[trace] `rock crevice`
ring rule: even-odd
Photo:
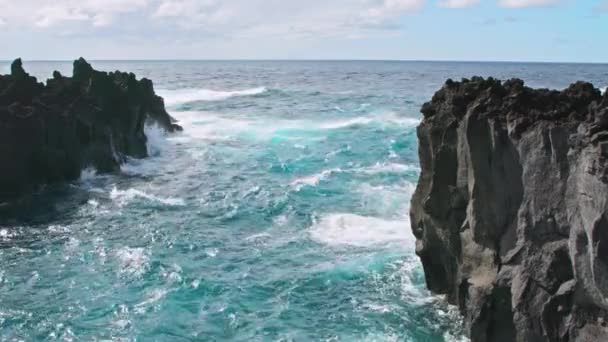
[[[411,204],[412,228],[417,239],[416,250],[422,261],[429,289],[446,295],[450,302],[459,306],[473,341],[608,341],[608,97],[588,83],[578,82],[561,91],[527,88],[521,80],[500,81],[493,79],[475,78],[458,82],[449,80],[422,109],[424,117],[418,129],[421,176]]]
[[[168,131],[181,130],[165,110],[163,99],[155,94],[152,82],[146,78],[139,80],[132,73],[96,71],[81,57],[73,64],[73,77],[64,77],[56,70],[46,84],[39,83],[23,69],[21,59],[12,62],[10,75],[0,75],[0,202],[13,199],[41,184],[78,179],[83,168],[93,167],[100,172],[110,172],[118,170],[127,157],[142,158],[147,156],[146,139],[144,128],[146,122],[154,123]]]

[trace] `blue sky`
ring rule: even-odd
[[[90,59],[366,59],[536,61],[608,62],[608,0],[49,0],[0,0],[0,59],[7,60],[20,56],[26,59],[69,60],[82,55]]]

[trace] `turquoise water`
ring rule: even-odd
[[[46,187],[34,196],[33,204],[0,219],[0,340],[78,340],[331,341],[462,341],[460,316],[443,299],[427,292],[409,226],[408,205],[419,173],[415,128],[420,118],[418,109],[447,78],[478,74],[505,77],[520,76],[536,86],[562,87],[579,78],[608,85],[608,67],[597,65],[359,62],[93,62],[95,68],[106,70],[123,69],[154,79],[157,92],[164,96],[169,110],[185,128],[184,133],[167,136],[153,127],[147,128],[151,158],[127,162],[120,175],[98,175],[87,169],[76,183]],[[32,73],[46,79],[55,68],[70,75],[70,63],[38,62],[24,65]]]

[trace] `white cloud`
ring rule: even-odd
[[[378,4],[366,10],[365,13],[368,16],[374,18],[383,18],[402,15],[402,14],[415,11],[421,9],[425,3],[425,0],[383,0]]]
[[[282,39],[299,39],[305,37],[339,37],[353,39],[378,35],[397,35],[407,21],[406,15],[421,10],[429,0],[422,0],[16,0],[0,0],[1,16],[0,25],[42,29],[49,33],[59,35],[71,32],[78,34],[93,33],[103,27],[113,28],[112,32],[128,32],[133,35],[147,35],[152,30],[168,36],[179,32],[194,33],[203,38],[216,37],[278,37]],[[497,0],[502,7],[518,8],[556,4],[560,0]],[[479,4],[481,0],[436,0],[439,6],[449,8],[465,8]]]
[[[0,0],[0,8],[2,8],[2,13],[7,23],[16,24],[24,26],[33,26],[47,28],[65,23],[74,22],[88,22],[94,26],[105,26],[111,24],[114,20],[116,16],[120,14],[131,13],[146,7],[150,0],[59,0],[51,1],[23,0],[14,1],[4,0]]]
[[[561,1],[559,0],[500,0],[499,3],[502,7],[511,8],[517,8],[538,7],[549,6],[557,4]]]
[[[425,0],[306,0],[201,0],[162,0],[153,11],[152,19],[187,30],[202,29],[222,35],[241,37],[277,36],[286,39],[300,39],[306,37],[319,37],[338,36],[355,39],[383,31],[394,31],[398,26],[393,23],[400,17],[409,12],[416,11],[424,5]]]
[[[200,1],[192,0],[164,0],[159,5],[154,14],[155,17],[175,17],[195,15],[199,15],[203,12],[211,11],[219,7],[219,2],[214,0],[204,0]]]
[[[318,33],[326,35],[339,35],[346,32],[350,36],[360,36],[361,31],[383,28],[388,31],[389,26],[396,27],[395,23],[406,14],[418,11],[429,1],[425,0],[15,0],[0,0],[0,25],[6,26],[35,27],[51,30],[55,27],[70,29],[109,27],[115,24],[117,29],[123,29],[119,22],[126,23],[143,31],[151,25],[159,28],[163,25],[170,28],[191,30],[200,29],[239,35],[257,32],[273,32],[278,33],[299,32]],[[521,8],[553,5],[565,0],[497,0],[500,6],[508,8]],[[481,0],[436,0],[439,6],[447,8],[465,8],[479,4]],[[608,7],[608,0],[601,0],[599,7],[604,8]]]
[[[89,16],[83,12],[81,10],[67,7],[53,6],[47,6],[49,7],[44,7],[38,12],[37,19],[34,25],[41,27],[48,27],[60,22],[71,21],[80,21],[89,20]]]
[[[444,0],[439,3],[440,8],[441,7],[448,8],[463,8],[470,7],[476,5],[481,1],[479,0]]]

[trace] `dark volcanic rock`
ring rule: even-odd
[[[147,156],[146,141],[144,126],[147,121],[157,124],[170,132],[180,129],[165,110],[163,99],[154,93],[152,82],[146,79],[137,80],[134,74],[117,72],[109,73],[96,71],[82,58],[74,62],[73,78],[64,77],[58,72],[53,72],[53,78],[48,80],[46,86],[24,72],[20,58],[11,63],[11,75],[0,75],[0,201],[14,198],[38,185],[60,181],[77,179],[82,169],[89,166],[96,168],[100,172],[109,172],[117,170],[126,157],[142,158]]]
[[[421,110],[425,117],[418,129],[421,175],[411,206],[412,227],[417,240],[416,250],[422,261],[428,286],[434,292],[446,294],[449,301],[459,306],[473,341],[608,341],[608,97],[588,83],[579,82],[562,91],[526,88],[521,80],[499,81],[492,79],[475,78],[459,82],[448,81]]]

